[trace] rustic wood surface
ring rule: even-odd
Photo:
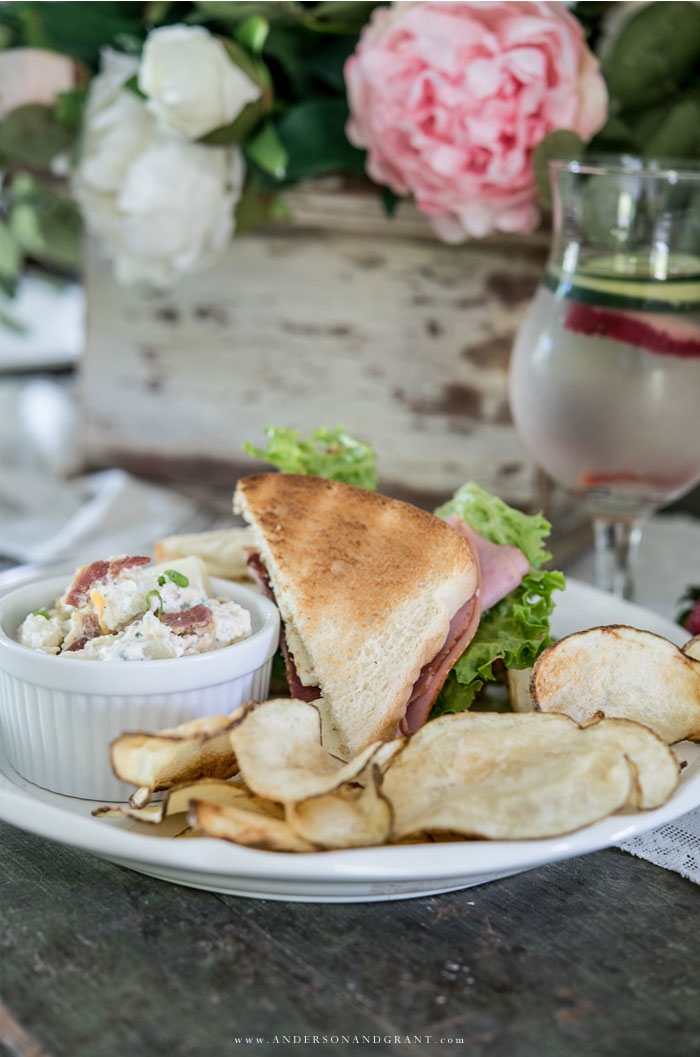
[[[384,904],[314,905],[240,899],[166,884],[2,825],[0,829],[3,865],[0,947],[4,1009],[0,1014],[1,1057],[225,1057],[238,1053],[341,1055],[363,1054],[498,1057],[668,1057],[700,1053],[700,903],[696,886],[674,874],[612,849],[454,894]],[[377,1044],[317,1042],[303,1036],[376,1036]],[[285,1045],[282,1036],[303,1037]]]
[[[547,235],[499,237],[451,247],[438,242],[415,211],[400,209],[395,220],[383,219],[376,196],[314,192],[294,196],[295,225],[236,237],[218,265],[164,293],[116,284],[106,263],[90,245],[86,256],[87,336],[80,385],[85,421],[85,445],[92,461],[152,475],[217,483],[252,470],[241,450],[244,441],[262,442],[261,428],[271,423],[309,430],[341,423],[355,435],[371,441],[380,454],[379,475],[385,492],[401,487],[430,502],[470,477],[509,500],[525,504],[534,501],[534,465],[518,438],[508,408],[506,375],[513,339],[544,270]]]

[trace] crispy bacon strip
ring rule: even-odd
[[[76,575],[65,597],[66,604],[78,607],[84,604],[90,590],[94,585],[115,578],[123,569],[149,564],[152,559],[144,556],[131,556],[104,561],[95,561],[81,568]]]
[[[205,605],[200,604],[180,612],[162,613],[160,617],[161,622],[165,624],[176,634],[185,634],[196,628],[206,626],[212,622],[212,611]]]
[[[63,652],[74,652],[83,649],[87,642],[102,635],[102,631],[94,614],[90,612],[85,615],[83,620],[81,629],[82,635],[71,643]]]

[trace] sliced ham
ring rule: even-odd
[[[530,570],[529,561],[519,549],[513,545],[494,544],[483,537],[457,515],[453,514],[447,520],[467,541],[481,568],[482,594],[482,610],[486,611],[517,587]]]
[[[176,634],[185,634],[196,628],[204,627],[210,624],[213,618],[211,609],[205,605],[200,604],[180,612],[162,613],[160,617],[161,622],[166,625]]]
[[[457,514],[448,517],[448,523],[466,539],[475,558],[477,567],[477,586],[474,597],[452,618],[445,643],[436,657],[423,668],[413,688],[404,718],[400,725],[401,733],[412,734],[424,724],[450,670],[471,642],[477,630],[482,612],[490,608],[520,584],[530,567],[526,556],[515,546],[494,544],[480,535]]]
[[[481,613],[478,591],[455,615],[451,621],[445,645],[432,661],[423,668],[418,679],[414,685],[400,729],[403,734],[412,734],[424,724],[449,672],[471,641],[478,627]]]
[[[292,656],[289,650],[283,624],[280,633],[279,647],[284,660],[287,680],[292,698],[310,703],[317,700],[321,696],[319,687],[305,686],[300,679]],[[276,601],[267,570],[258,552],[248,548],[246,552],[246,560],[255,581],[267,597],[276,605]]]
[[[152,559],[144,556],[131,556],[102,561],[95,561],[81,568],[76,575],[65,597],[65,603],[72,606],[79,607],[84,604],[90,589],[96,584],[115,578],[123,569],[149,564]]]

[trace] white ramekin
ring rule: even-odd
[[[0,598],[0,732],[8,762],[21,776],[42,787],[66,795],[94,800],[124,800],[134,789],[114,777],[109,762],[109,742],[124,731],[154,731],[207,715],[226,714],[248,700],[265,700],[268,695],[272,660],[279,640],[279,617],[276,607],[266,598],[245,586],[212,578],[213,595],[235,600],[251,612],[253,634],[243,642],[199,655],[152,661],[101,661],[43,654],[20,645],[15,638],[19,624],[29,612],[48,606],[64,591],[73,571],[61,575],[30,583]]]

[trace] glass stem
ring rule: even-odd
[[[595,545],[595,559],[596,585],[618,597],[630,600],[634,599],[635,587],[633,575],[635,562],[642,533],[642,518],[613,519],[598,516],[593,518]]]

